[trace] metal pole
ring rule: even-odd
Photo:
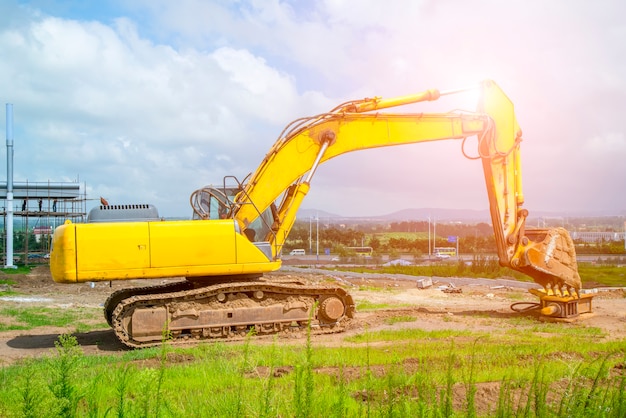
[[[17,268],[13,264],[13,151],[13,105],[8,103],[6,105],[6,135],[7,157],[7,198],[6,239],[6,255],[4,268]]]
[[[436,245],[436,217],[434,217],[433,220],[433,251],[437,256]]]
[[[319,262],[319,215],[317,215],[316,218],[316,238],[317,236],[316,243],[316,264],[320,263]]]
[[[428,217],[428,258],[430,261],[430,214]]]

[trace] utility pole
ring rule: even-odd
[[[436,218],[433,218],[433,252],[437,251],[436,250]]]
[[[6,135],[7,157],[7,200],[6,198],[7,208],[6,210],[7,214],[5,229],[6,229],[6,255],[4,268],[17,268],[13,264],[13,156],[14,152],[13,145],[13,105],[8,103],[6,105]]]
[[[316,265],[319,261],[319,215],[317,215],[316,218],[316,261]]]
[[[430,215],[428,215],[428,257],[430,260]]]

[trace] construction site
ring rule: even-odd
[[[0,197],[3,201],[0,214],[2,218],[2,228],[1,245],[4,263],[6,263],[6,248],[8,228],[8,215],[12,212],[13,220],[13,241],[14,245],[13,262],[23,264],[46,262],[50,252],[51,238],[55,228],[67,220],[74,222],[84,222],[86,214],[86,186],[77,182],[26,182],[13,182],[13,192],[12,211],[8,208],[7,191],[7,183],[0,184]]]
[[[7,176],[5,182],[0,183],[0,198],[3,202],[0,211],[2,222],[0,246],[4,268],[13,268],[15,263],[21,263],[25,265],[48,260],[51,247],[52,236],[55,228],[67,220],[74,222],[84,222],[86,214],[86,185],[81,186],[80,182],[54,182],[49,180],[44,182],[14,181],[13,175],[14,167],[13,161],[14,157],[13,104],[6,103],[6,158]]]

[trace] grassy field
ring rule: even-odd
[[[610,341],[597,328],[537,322],[529,318],[497,319],[512,322],[502,332],[488,333],[470,331],[403,329],[361,333],[344,339],[338,347],[315,346],[311,338],[295,343],[277,339],[272,343],[256,344],[252,339],[236,344],[215,343],[174,350],[165,343],[159,348],[130,351],[121,355],[85,356],[72,336],[62,335],[50,355],[0,369],[0,416],[7,417],[152,417],[279,416],[312,417],[410,416],[439,417],[455,416],[462,417],[495,416],[626,417],[626,342]],[[397,322],[412,321],[409,317],[399,316]]]
[[[419,240],[428,240],[429,236],[427,232],[386,232],[382,233],[368,234],[369,239],[372,237],[376,237],[383,246],[388,243],[390,239],[406,239],[410,241]]]
[[[419,276],[495,278],[507,277],[522,281],[533,281],[530,277],[516,271],[500,266],[495,259],[482,259],[470,267],[464,263],[449,262],[425,265],[405,266],[349,267],[333,266],[332,270],[340,270],[362,272],[396,274]],[[626,287],[626,266],[599,265],[590,263],[578,263],[579,271],[583,285],[588,284],[613,287]]]
[[[63,309],[48,307],[35,307],[14,306],[0,308],[0,315],[5,318],[9,317],[13,319],[8,324],[0,321],[0,331],[19,330],[28,330],[44,326],[65,327],[70,325],[75,327],[75,332],[84,332],[90,330],[108,328],[108,324],[104,320],[101,309],[78,307]]]
[[[489,331],[446,329],[430,331],[402,324],[415,324],[416,317],[402,313],[386,318],[386,324],[395,328],[373,331],[363,329],[349,336],[340,336],[331,344],[316,343],[314,338],[294,340],[285,338],[257,341],[252,337],[240,343],[210,343],[182,348],[171,348],[165,340],[161,347],[102,355],[85,355],[72,335],[62,335],[47,356],[23,361],[0,368],[0,417],[424,417],[626,417],[626,341],[612,338],[600,329],[580,323],[570,324],[541,322],[527,316],[480,318],[481,324],[493,328]],[[105,327],[100,310],[32,308],[24,309],[3,308],[2,314],[14,318],[9,329],[28,329],[46,326],[76,326],[76,333]],[[597,283],[623,283],[623,268],[581,265],[581,275],[592,275]],[[360,311],[383,309],[390,306],[364,301],[358,307]]]
[[[589,263],[579,263],[578,265],[579,273],[583,282],[596,283],[607,286],[613,286],[626,287],[626,266],[600,266]]]

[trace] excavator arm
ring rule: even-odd
[[[437,100],[440,96],[459,92],[440,92],[432,89],[420,94],[385,100],[378,98],[346,103],[327,113],[297,120],[288,125],[256,171],[251,176],[235,199],[233,213],[235,219],[243,230],[249,229],[260,213],[271,207],[274,217],[272,225],[261,239],[270,242],[275,257],[279,254],[295,219],[298,208],[309,190],[312,177],[319,165],[341,154],[364,149],[448,139],[464,140],[470,137],[477,137],[479,157],[482,161],[500,264],[525,273],[546,289],[547,293],[560,295],[574,292],[581,287],[572,240],[565,229],[532,230],[524,227],[528,213],[523,207],[520,155],[521,132],[515,116],[513,104],[493,81],[485,81],[480,86],[481,96],[475,113],[381,113],[381,109],[392,108],[417,102]]]
[[[571,294],[575,296],[581,287],[581,281],[578,271],[574,244],[568,232],[563,228],[539,229],[526,228],[527,209],[522,208],[523,202],[520,148],[522,132],[515,118],[513,104],[492,81],[485,81],[482,85],[481,97],[477,108],[478,112],[487,114],[493,122],[488,131],[480,137],[479,151],[482,162],[490,205],[490,210],[500,264],[526,274],[536,282],[544,287],[548,295],[567,296]]]
[[[282,196],[282,200],[277,205],[277,215],[273,232],[265,240],[281,245],[285,240],[302,199],[309,189],[312,176],[319,165],[339,155],[354,151],[372,148],[453,138],[460,139],[477,134],[483,131],[486,122],[485,117],[474,115],[424,114],[373,114],[340,113],[327,116],[304,129],[300,129],[286,138],[277,142],[258,169],[235,200],[235,217],[240,223],[242,228],[248,227],[261,213]]]

